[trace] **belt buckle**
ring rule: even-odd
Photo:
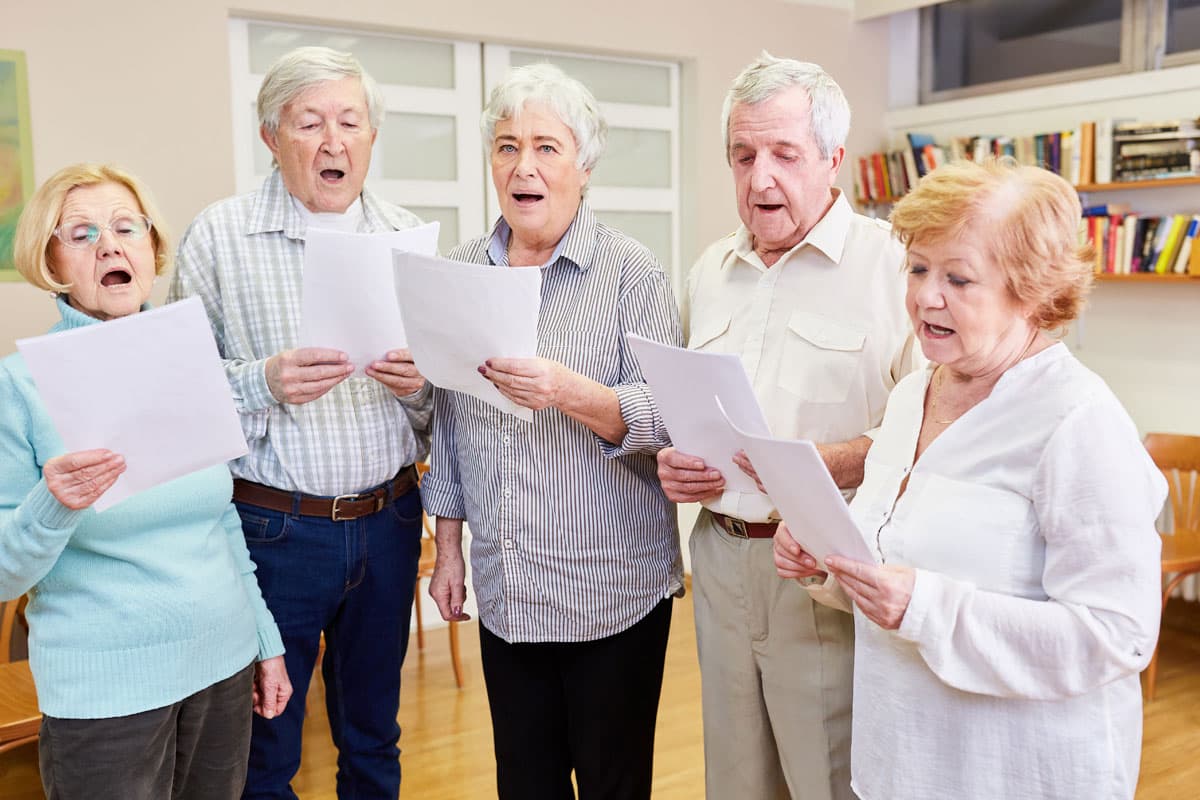
[[[350,521],[365,515],[361,514],[353,516],[343,516],[339,504],[343,502],[359,502],[369,499],[374,501],[374,507],[372,513],[376,513],[382,510],[386,504],[386,491],[377,490],[371,494],[349,494],[336,496],[333,500],[330,515],[332,521]]]
[[[729,534],[738,538],[749,539],[745,521],[739,518],[726,516],[727,525],[726,529]]]
[[[359,499],[359,494],[347,494],[336,496],[333,500],[331,510],[331,521],[349,521],[357,518],[350,516],[342,516],[339,504],[344,501],[349,502]]]

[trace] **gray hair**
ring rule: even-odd
[[[579,81],[570,77],[558,67],[548,63],[535,63],[512,69],[504,81],[493,89],[481,118],[481,128],[486,152],[490,152],[494,144],[496,125],[501,121],[516,118],[527,103],[541,104],[549,107],[572,132],[578,152],[576,167],[591,170],[604,150],[608,127],[591,92]]]
[[[729,160],[729,121],[733,106],[739,103],[752,105],[769,99],[782,92],[797,86],[805,89],[811,102],[810,127],[823,158],[830,158],[837,148],[843,146],[849,130],[851,113],[849,105],[840,87],[826,71],[817,64],[772,56],[765,49],[757,60],[748,65],[734,80],[725,98],[722,113],[722,126],[726,156]]]
[[[384,113],[384,99],[379,87],[352,54],[318,46],[307,46],[293,49],[276,60],[267,71],[257,97],[257,110],[259,122],[271,133],[277,132],[282,108],[299,95],[316,84],[352,77],[360,79],[364,93],[371,127],[378,130],[382,125]]]

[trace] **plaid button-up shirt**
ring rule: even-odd
[[[431,387],[400,400],[373,378],[353,375],[313,402],[296,405],[277,402],[269,392],[264,364],[271,355],[298,347],[305,225],[276,169],[257,193],[222,200],[203,211],[186,231],[180,245],[168,301],[195,295],[203,301],[226,369],[250,452],[230,465],[235,476],[285,490],[327,496],[357,492],[380,484],[427,453],[432,410]],[[359,232],[381,232],[417,226],[421,221],[408,210],[386,203],[364,188],[362,195],[364,218]]]

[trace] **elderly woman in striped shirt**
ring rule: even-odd
[[[451,252],[456,260],[499,266],[540,266],[543,275],[537,359],[491,359],[479,369],[509,399],[536,412],[531,425],[462,393],[437,390],[431,469],[421,487],[427,510],[437,516],[438,561],[429,591],[446,620],[462,619],[465,573],[461,536],[464,519],[470,522],[473,583],[479,604],[482,659],[493,723],[500,798],[572,797],[571,772],[582,796],[649,798],[654,732],[673,597],[683,591],[676,516],[656,477],[655,453],[667,443],[666,429],[624,337],[631,332],[671,345],[681,344],[681,330],[668,278],[648,248],[599,222],[583,197],[591,171],[603,148],[607,127],[589,90],[554,67],[540,63],[516,69],[492,94],[481,121],[502,213],[492,232]]]

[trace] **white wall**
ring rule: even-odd
[[[1200,434],[1200,357],[1196,357],[1200,334],[1200,281],[1160,284],[1099,282],[1083,317],[1066,340],[1083,362],[1103,376],[1126,406],[1140,430]],[[1166,70],[1085,81],[928,105],[893,109],[884,116],[892,147],[901,147],[905,131],[927,132],[943,140],[955,135],[996,134],[1022,135],[1075,128],[1080,121],[1109,118],[1168,119],[1194,115],[1200,104],[1200,64]],[[1086,203],[1127,202],[1137,211],[1151,214],[1200,213],[1200,186],[1165,189],[1129,190],[1085,196]],[[917,58],[910,41],[909,59]],[[903,40],[893,36],[893,45],[903,45]],[[905,54],[892,53],[893,62]]]

